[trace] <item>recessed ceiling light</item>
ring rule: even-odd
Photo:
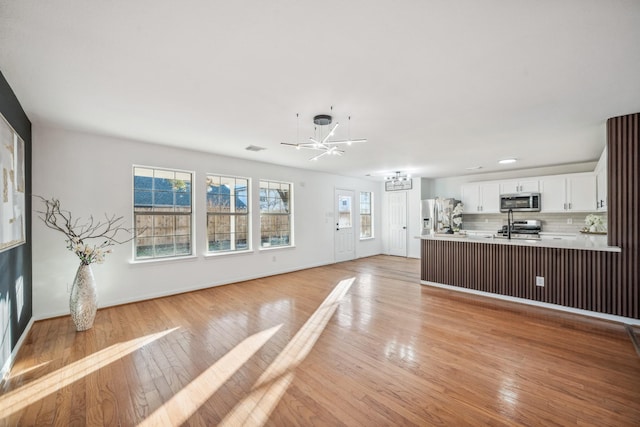
[[[498,164],[507,164],[514,163],[518,160],[515,158],[507,158],[505,159],[499,160]]]

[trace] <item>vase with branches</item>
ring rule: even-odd
[[[66,238],[67,249],[71,251],[79,258],[80,262],[71,290],[70,303],[70,310],[72,319],[78,331],[88,330],[92,327],[97,309],[97,292],[91,264],[104,262],[106,255],[111,253],[111,246],[131,241],[136,235],[133,230],[123,226],[124,220],[122,216],[110,215],[105,214],[104,220],[97,220],[91,215],[85,222],[79,218],[74,218],[70,211],[62,210],[60,201],[54,198],[48,199],[37,196],[44,204],[44,210],[36,212],[47,227],[62,233]]]

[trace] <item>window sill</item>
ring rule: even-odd
[[[368,237],[358,239],[361,241],[372,240],[376,239],[375,238],[375,236],[371,236],[373,237]]]
[[[212,258],[229,256],[236,255],[241,255],[254,253],[254,250],[244,250],[240,251],[235,251],[213,252],[207,252],[202,255],[206,258]]]
[[[161,263],[165,263],[187,261],[194,261],[200,258],[196,255],[187,255],[189,256],[170,257],[147,259],[143,259],[137,260],[133,259],[129,261],[129,264],[134,265],[154,264]]]
[[[290,245],[286,246],[282,246],[264,247],[260,247],[259,249],[260,253],[262,251],[268,251],[282,249],[288,249],[295,248],[295,245]]]

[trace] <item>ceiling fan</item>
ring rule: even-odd
[[[320,153],[310,158],[309,161],[314,161],[326,155],[336,155],[340,156],[346,152],[338,148],[341,145],[349,145],[360,142],[366,142],[366,139],[329,140],[335,135],[335,131],[339,125],[338,121],[335,124],[324,137],[322,137],[323,133],[321,129],[319,138],[313,137],[309,137],[309,142],[295,143],[287,143],[283,142],[280,144],[294,147],[297,149],[307,149],[321,152]],[[332,121],[332,115],[320,114],[314,117],[313,121],[316,126],[322,127],[331,125]],[[352,119],[349,115],[349,121]]]

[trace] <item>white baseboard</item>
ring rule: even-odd
[[[640,319],[631,318],[586,310],[580,309],[549,303],[497,294],[455,286],[421,280],[421,284],[445,289],[503,300],[556,310],[566,312],[587,316],[618,322],[623,324],[636,325],[640,325]]]

